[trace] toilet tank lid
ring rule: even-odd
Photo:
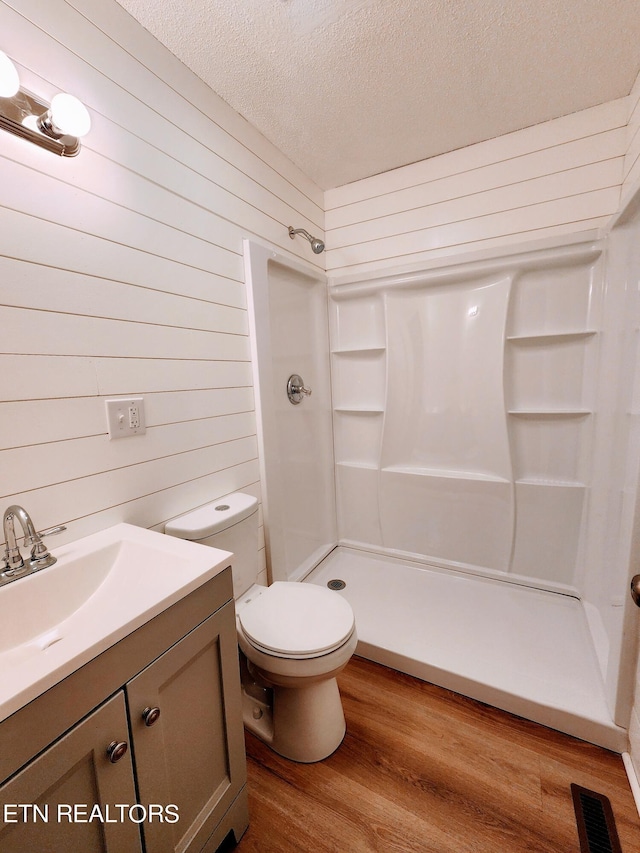
[[[195,541],[207,538],[231,527],[252,515],[258,509],[258,501],[256,497],[242,493],[232,493],[172,520],[165,525],[165,533],[176,537]]]

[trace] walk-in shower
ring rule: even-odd
[[[356,614],[361,655],[609,748],[624,751],[633,680],[634,650],[623,637],[635,610],[627,592],[638,469],[638,392],[634,390],[638,319],[637,288],[629,286],[630,270],[640,266],[636,221],[629,213],[607,237],[589,242],[540,243],[520,251],[396,276],[384,275],[327,287],[322,273],[250,242],[245,243],[263,471],[263,495],[271,577],[324,584],[338,579]],[[314,394],[301,406],[291,406],[284,391],[288,376],[302,374]]]

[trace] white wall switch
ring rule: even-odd
[[[144,434],[146,430],[144,411],[144,401],[142,397],[128,397],[124,398],[105,400],[109,437],[111,439]]]

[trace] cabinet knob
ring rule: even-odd
[[[112,741],[107,748],[106,752],[108,758],[111,763],[116,763],[126,754],[128,747],[126,742]]]
[[[157,707],[146,707],[142,713],[142,717],[144,724],[148,727],[153,726],[158,720],[160,716],[160,709]]]

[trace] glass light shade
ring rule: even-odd
[[[0,97],[9,98],[14,96],[18,91],[20,86],[18,73],[12,61],[4,53],[0,51]]]
[[[51,122],[55,128],[63,134],[78,137],[86,136],[91,126],[91,121],[88,111],[78,99],[71,95],[61,92],[53,97],[49,113]]]

